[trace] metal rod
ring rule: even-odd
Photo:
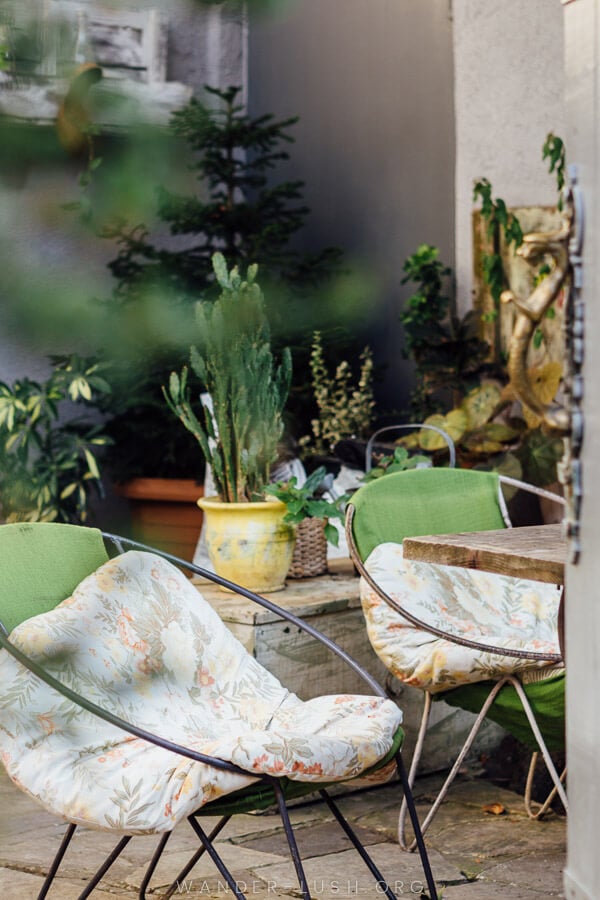
[[[121,839],[89,882],[83,892],[78,896],[77,900],[86,900],[101,880],[104,875],[113,864],[131,839],[129,834]]]
[[[382,892],[391,900],[397,900],[397,897],[391,889],[386,880],[345,818],[325,789],[319,792],[343,830],[352,843],[359,854],[376,880],[378,893]]]
[[[239,889],[235,880],[222,859],[215,849],[209,838],[196,820],[191,816],[187,818],[190,824],[202,842],[212,860],[222,876],[223,876],[235,897],[239,900],[246,900],[245,896]]]
[[[291,824],[281,785],[277,779],[272,779],[272,782],[276,797],[286,837],[302,894],[304,900],[311,900],[311,898],[295,836]]]
[[[426,881],[430,894],[430,900],[438,900],[438,895],[422,833],[411,789],[409,783],[401,753],[399,750],[396,755],[396,764],[406,800],[409,814],[423,869]]]
[[[206,851],[206,848],[203,844],[194,854],[178,874],[169,887],[167,891],[159,900],[169,900],[176,891],[181,892],[181,883]],[[217,824],[208,836],[208,839],[211,843],[229,821],[232,816],[224,816]],[[144,898],[139,899],[144,900]]]
[[[424,702],[422,716],[417,738],[411,759],[411,763],[408,775],[408,783],[412,791],[418,769],[421,757],[431,712],[432,702],[432,696],[430,692],[424,691]],[[401,849],[409,852],[410,849],[406,841],[406,822],[407,806],[406,797],[404,794],[401,806],[398,823],[398,839]],[[425,828],[422,824],[422,830],[425,834]]]
[[[463,762],[478,732],[486,718],[489,709],[495,700],[498,693],[507,684],[508,680],[505,676],[497,682],[491,689],[474,721],[467,737],[452,767],[427,814],[421,826],[422,835],[426,832],[438,809],[443,801]],[[418,844],[415,839],[409,847],[402,847],[412,853]]]
[[[149,883],[172,832],[170,831],[163,834],[151,859],[140,886],[139,892],[138,896],[140,900],[145,900],[146,896],[146,889]]]
[[[69,825],[62,839],[61,843],[52,863],[37,899],[42,900],[46,897],[62,860],[73,836],[77,827],[74,823]]]

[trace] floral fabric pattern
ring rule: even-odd
[[[553,654],[559,653],[557,623],[560,590],[556,586],[468,569],[404,560],[401,544],[385,543],[375,548],[365,562],[365,567],[377,585],[408,612],[429,625],[471,640],[500,647]],[[462,646],[417,628],[393,609],[368,584],[365,579],[361,579],[361,601],[371,645],[386,667],[401,681],[434,693],[469,683],[495,678],[500,675],[547,667],[549,662],[504,656]]]
[[[132,834],[170,831],[178,821],[211,800],[252,783],[259,774],[283,775],[303,781],[336,781],[355,777],[387,755],[402,716],[395,704],[382,698],[346,695],[323,697],[304,702],[288,691],[243,648],[196,589],[174,566],[154,554],[133,551],[111,560],[87,578],[56,609],[23,622],[11,633],[11,641],[58,679],[93,702],[135,725],[192,749],[231,762],[248,771],[248,775],[226,772],[168,751],[122,731],[60,695],[5,652],[0,653],[0,753],[11,780],[50,810],[75,823]]]

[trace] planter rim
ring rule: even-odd
[[[286,504],[274,497],[267,497],[263,500],[258,501],[238,502],[227,502],[220,499],[217,495],[207,497],[202,497],[197,500],[198,505],[203,509],[217,509],[222,510],[226,507],[232,510],[241,511],[245,510],[262,511],[267,511],[267,507],[270,507],[270,511],[278,507],[285,508]]]
[[[184,502],[196,502],[203,492],[203,485],[193,479],[149,478],[140,477],[115,485],[115,492],[119,495],[131,499],[145,499]]]

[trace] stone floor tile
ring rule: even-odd
[[[562,889],[562,870],[566,862],[566,853],[552,854],[534,853],[530,856],[518,857],[504,861],[483,871],[479,878],[481,883],[488,884],[500,882],[530,889],[548,897],[556,897],[563,896]]]
[[[339,900],[356,895],[379,897],[383,896],[381,889],[374,881],[363,860],[353,850],[311,858],[305,861],[305,871],[310,890],[317,900],[337,896]],[[397,895],[417,893],[425,882],[419,854],[404,854],[394,843],[371,845],[368,850],[381,873],[396,890]],[[290,890],[297,884],[292,862],[287,861],[276,865],[266,866],[260,870],[260,875],[273,890]],[[447,862],[441,854],[434,850],[429,855],[435,879],[457,882],[465,880],[459,871]]]
[[[269,865],[281,863],[285,857],[274,853],[262,852],[224,843],[219,845],[218,851],[234,877],[248,880],[249,872],[256,872]],[[174,880],[190,858],[190,852],[171,851],[162,859],[153,879],[154,886],[167,886]],[[204,854],[190,872],[189,879],[194,880],[204,880],[215,875],[216,869],[214,864],[208,855]],[[127,874],[124,880],[127,885],[134,886],[139,885],[146,869],[146,865],[134,869]]]
[[[513,900],[535,900],[544,897],[561,897],[567,821],[558,815],[541,822],[530,821],[525,815],[521,797],[478,779],[459,779],[432,824],[426,838],[436,879],[442,887],[444,900],[490,900],[496,896]],[[11,784],[4,773],[0,771],[0,890],[8,900],[34,900],[39,890],[43,874],[52,858],[66,827]],[[234,817],[216,840],[235,876],[245,887],[248,900],[285,900],[299,897],[297,882],[278,815],[269,813]],[[339,900],[344,897],[382,897],[381,891],[354,850],[346,850],[341,830],[323,802],[297,802],[291,810],[315,900]],[[419,855],[402,853],[395,840],[401,793],[396,783],[375,789],[336,797],[336,802],[364,839],[384,875],[395,885],[399,897],[414,895],[424,881]],[[115,842],[112,835],[79,828],[54,887],[54,896],[60,900],[75,900],[82,888],[82,878],[91,874]],[[94,896],[131,899],[159,837],[155,836],[133,838]],[[207,900],[227,900],[231,895],[210,860],[206,856],[189,876],[178,895]],[[166,884],[198,847],[198,840],[191,828],[182,822],[170,840],[155,884]],[[421,817],[440,779],[431,776],[418,782],[415,790]],[[497,801],[507,809],[503,816],[491,816],[483,807]],[[216,821],[205,819],[202,824],[208,831]]]
[[[315,825],[294,828],[294,832],[301,857],[306,858],[336,853],[352,848],[352,844],[337,822],[332,822]],[[265,851],[285,856],[289,856],[289,848],[285,834],[282,830],[275,834],[244,841],[242,845],[249,850]],[[358,827],[354,829],[362,844],[366,846],[380,842],[382,838],[377,832]]]
[[[497,900],[542,900],[546,897],[563,897],[563,894],[549,894],[512,884],[486,883],[476,881],[463,885],[444,887],[442,900]]]
[[[0,891],[7,900],[36,900],[43,883],[43,877],[38,875],[4,868],[0,868]],[[55,897],[59,900],[77,900],[85,885],[85,881],[74,881],[66,879],[60,879],[60,883],[56,882],[50,893],[50,898]],[[99,900],[108,900],[116,897],[113,892],[98,888],[93,896]],[[119,900],[137,900],[137,894],[127,890],[123,890],[118,893]]]

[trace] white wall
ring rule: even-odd
[[[559,0],[453,0],[454,94],[456,140],[456,180],[455,213],[457,293],[459,305],[464,309],[470,307],[472,286],[472,191],[474,181],[483,176],[491,181],[495,196],[503,198],[509,206],[553,204],[557,198],[554,177],[547,174],[547,162],[542,162],[541,149],[548,131],[564,137],[565,119],[563,100],[563,8]]]
[[[565,875],[565,897],[569,900],[593,900],[599,896],[600,874],[599,834],[600,830],[600,707],[598,701],[598,683],[600,676],[600,605],[599,601],[600,567],[598,511],[600,507],[600,473],[598,467],[598,447],[600,439],[600,375],[596,364],[595,349],[600,338],[600,308],[598,301],[600,286],[600,169],[598,149],[600,133],[600,9],[596,0],[578,0],[565,6],[565,54],[567,126],[571,160],[578,165],[585,209],[585,226],[583,252],[583,293],[585,325],[585,352],[583,374],[584,441],[582,459],[583,496],[581,530],[581,554],[578,564],[569,566],[566,581],[567,727],[568,787],[570,810],[568,820],[568,854]]]

